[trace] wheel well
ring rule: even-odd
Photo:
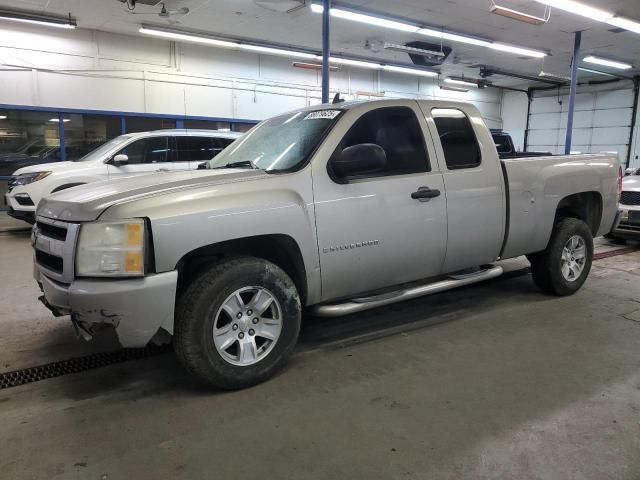
[[[299,247],[295,240],[288,235],[278,234],[263,235],[231,240],[201,247],[186,254],[176,265],[178,272],[178,294],[205,268],[210,264],[226,257],[243,256],[251,256],[261,258],[277,265],[285,271],[294,282],[304,305],[307,295],[306,272],[302,255]]]
[[[53,189],[51,193],[53,193],[70,188],[77,186],[83,185],[86,183],[82,182],[78,182],[80,183],[73,183],[61,185]]]
[[[593,191],[573,194],[563,198],[559,203],[556,210],[555,221],[554,223],[564,218],[576,218],[584,221],[589,227],[593,235],[595,236],[599,228],[602,215],[602,198],[600,193]]]

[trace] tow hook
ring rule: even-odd
[[[93,337],[93,333],[87,328],[85,324],[76,317],[73,313],[71,316],[72,323],[74,327],[77,337],[82,339],[86,341],[91,341]]]

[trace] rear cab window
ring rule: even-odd
[[[455,108],[433,108],[430,112],[435,123],[444,154],[446,165],[449,170],[475,168],[481,164],[481,150],[471,123],[468,117],[462,110]]]

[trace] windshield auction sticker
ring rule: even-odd
[[[319,110],[317,111],[311,112],[302,120],[323,119],[334,119],[340,114],[341,110]]]

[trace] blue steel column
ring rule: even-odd
[[[579,31],[575,33],[573,57],[572,60],[572,73],[569,100],[569,104],[565,145],[565,154],[570,154],[572,143],[572,134],[576,92],[577,84],[578,66],[581,41],[581,32]]]
[[[60,148],[60,157],[61,161],[66,161],[66,147],[65,142],[64,119],[64,114],[60,113],[58,116],[59,138]]]
[[[331,0],[323,0],[322,32],[322,58],[323,56],[322,65],[322,103],[329,103],[329,98],[330,68],[329,64],[330,46],[330,16]]]

